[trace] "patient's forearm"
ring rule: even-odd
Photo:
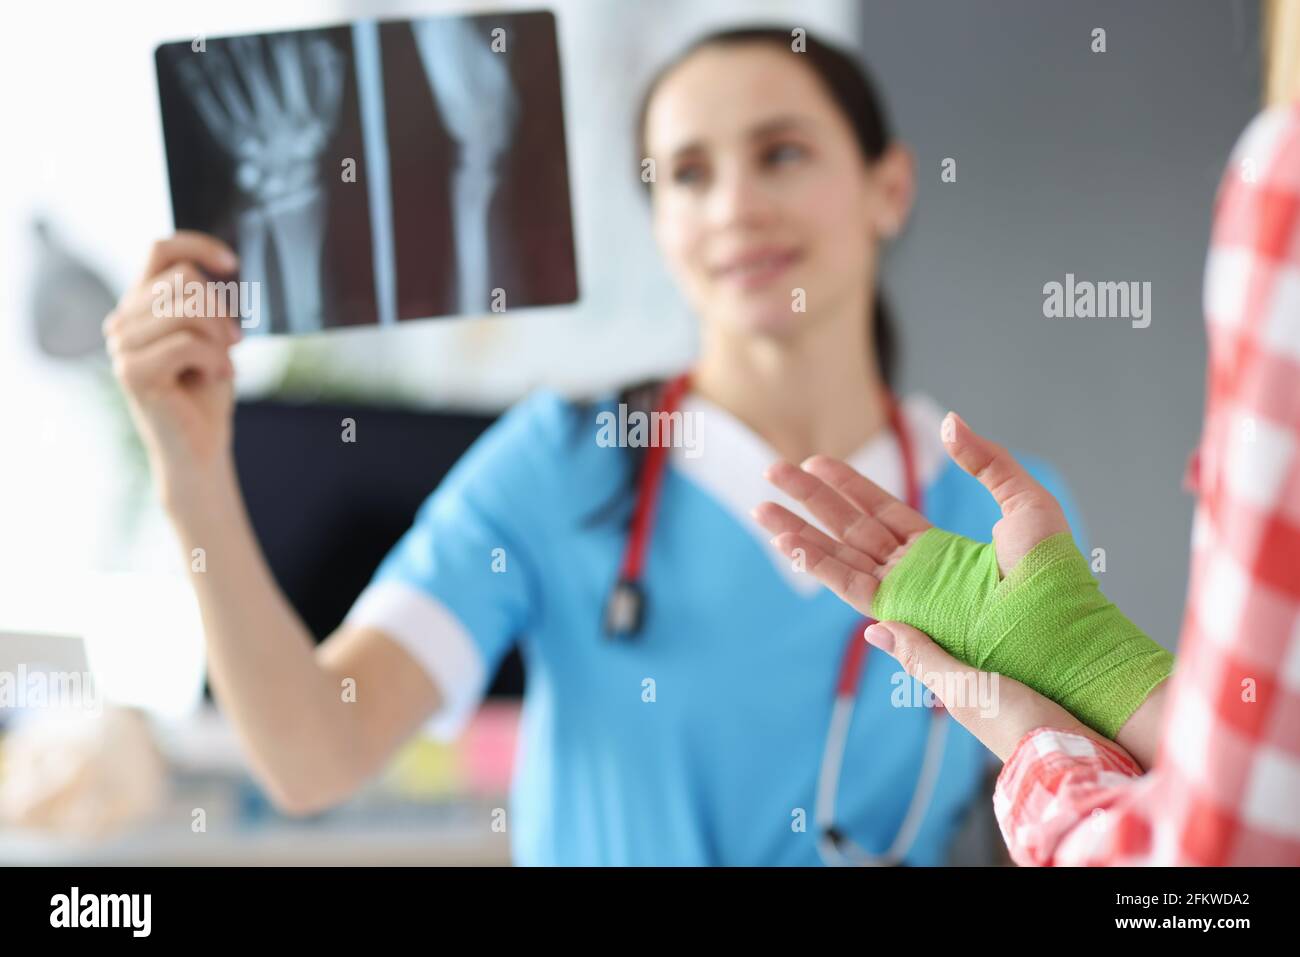
[[[1156,686],[1120,729],[1114,740],[1136,759],[1145,771],[1154,766],[1161,727],[1161,722],[1170,682],[1166,679]]]
[[[188,479],[182,492],[169,495],[166,506],[181,540],[202,615],[212,685],[228,719],[232,722],[258,777],[278,805],[290,810],[304,811],[335,802],[350,793],[360,778],[357,724],[345,704],[336,681],[317,665],[311,635],[277,586],[251,528],[232,464],[227,460],[209,473]]]

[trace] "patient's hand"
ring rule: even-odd
[[[862,615],[870,618],[878,586],[931,525],[924,517],[841,462],[820,455],[805,462],[802,469],[780,462],[767,473],[772,483],[802,503],[832,532],[829,536],[775,503],[763,503],[753,514],[774,536],[773,543],[790,558],[801,548],[806,569]],[[1002,448],[975,434],[960,418],[950,412],[940,434],[951,457],[990,491],[1004,516],[993,528],[994,552],[1003,578],[1039,543],[1069,529],[1060,505]],[[1084,725],[1066,709],[1025,684],[1000,675],[1000,704],[992,715],[970,708],[968,703],[946,700],[939,688],[933,688],[954,716],[1004,760],[1023,733],[1043,725],[1079,731]],[[979,676],[979,670],[964,664],[919,629],[892,620],[867,630],[868,638],[896,656],[908,672],[929,685],[935,675]],[[1146,769],[1154,762],[1166,682],[1160,682],[1116,732],[1114,739]]]
[[[911,543],[932,526],[925,517],[837,459],[815,455],[798,468],[784,461],[773,464],[766,476],[775,486],[803,504],[831,532],[829,536],[775,502],[763,502],[754,512],[755,518],[774,535],[773,544],[789,558],[801,548],[806,569],[852,607],[869,618],[877,586],[906,553]],[[1059,503],[1002,447],[974,433],[958,415],[950,412],[941,426],[941,437],[952,460],[982,483],[998,503],[1003,516],[993,527],[993,543],[1003,578],[1040,541],[1070,529]]]
[[[923,632],[902,622],[874,623],[864,634],[870,642],[893,656],[907,673],[927,687],[955,720],[964,726],[1003,762],[1007,761],[1026,734],[1043,727],[1058,729],[1082,735],[1116,750],[1116,745],[1086,725],[1064,708],[1026,685],[1007,676],[982,672],[953,657]],[[1141,769],[1149,768],[1152,759],[1141,760],[1137,752],[1127,753]],[[991,689],[993,693],[976,696],[971,689]],[[1120,749],[1133,747],[1121,737],[1118,741]]]

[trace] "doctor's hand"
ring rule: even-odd
[[[181,231],[154,244],[140,278],[105,319],[102,327],[113,368],[148,456],[156,484],[166,500],[184,480],[223,459],[229,451],[232,433],[234,368],[228,351],[242,336],[238,317],[224,297],[212,295],[212,279],[231,279],[239,266],[234,252],[220,240],[198,232]],[[205,292],[190,299],[191,290]]]
[[[781,461],[770,467],[765,475],[772,484],[802,504],[832,533],[828,535],[777,503],[764,502],[752,512],[762,526],[774,534],[773,543],[786,557],[795,558],[802,551],[803,566],[838,596],[868,618],[878,585],[903,557],[913,542],[932,526],[926,518],[836,458],[812,456],[799,467]],[[1070,530],[1061,505],[1002,447],[978,435],[953,411],[942,421],[941,438],[951,459],[985,486],[999,506],[1003,517],[993,526],[993,544],[1003,578],[1036,544],[1053,535]]]
[[[1006,762],[1025,735],[1039,728],[1047,727],[1080,734],[1118,750],[1124,750],[1080,721],[1066,709],[1018,681],[1003,675],[980,671],[956,659],[920,630],[901,622],[877,622],[866,629],[866,639],[896,659],[904,671],[927,687],[954,718],[974,735],[1002,761]]]

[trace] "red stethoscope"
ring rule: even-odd
[[[917,837],[938,782],[948,724],[941,704],[934,703],[921,770],[909,806],[891,844],[883,854],[869,854],[835,825],[836,796],[855,704],[870,644],[861,636],[872,619],[860,619],[850,631],[837,678],[830,723],[818,775],[814,808],[814,823],[818,830],[818,852],[826,864],[876,866],[900,864]],[[665,384],[659,398],[655,427],[666,431],[652,437],[637,477],[635,505],[619,575],[605,608],[604,631],[612,638],[632,638],[641,631],[646,601],[641,580],[671,442],[671,414],[676,412],[690,384],[689,374],[683,374]],[[890,397],[888,404],[889,423],[900,449],[907,503],[916,511],[922,511],[922,495],[916,470],[913,449],[897,403]]]

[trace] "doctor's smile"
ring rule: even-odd
[[[801,251],[775,246],[755,248],[727,258],[713,270],[713,276],[734,284],[745,290],[759,289],[778,278],[803,257]]]
[[[0,341],[0,389],[20,382],[8,415],[0,504],[0,674],[93,677],[95,707],[0,693],[0,865],[66,854],[94,862],[716,868],[863,869],[819,878],[871,893],[880,875],[915,908],[917,868],[991,866],[990,881],[931,895],[952,923],[973,898],[999,941],[1041,913],[1058,937],[1084,922],[1047,902],[1095,900],[1125,916],[1108,892],[1078,895],[1058,866],[1300,866],[1300,152],[1300,0],[1078,2],[956,2],[741,0],[557,0],[548,8],[303,3],[302,23],[240,0],[156,16],[86,3],[78,67],[11,42],[0,65],[40,94],[19,104],[11,212],[49,208],[5,258],[32,274]],[[97,167],[49,116],[71,116],[114,142]],[[409,913],[458,912],[466,889],[456,877]],[[364,913],[365,882],[333,895],[339,914]],[[24,843],[30,831],[87,841],[70,849]],[[176,909],[160,891],[155,937],[176,926]],[[56,37],[62,21],[19,0]],[[1055,869],[1030,880],[1009,865]]]

